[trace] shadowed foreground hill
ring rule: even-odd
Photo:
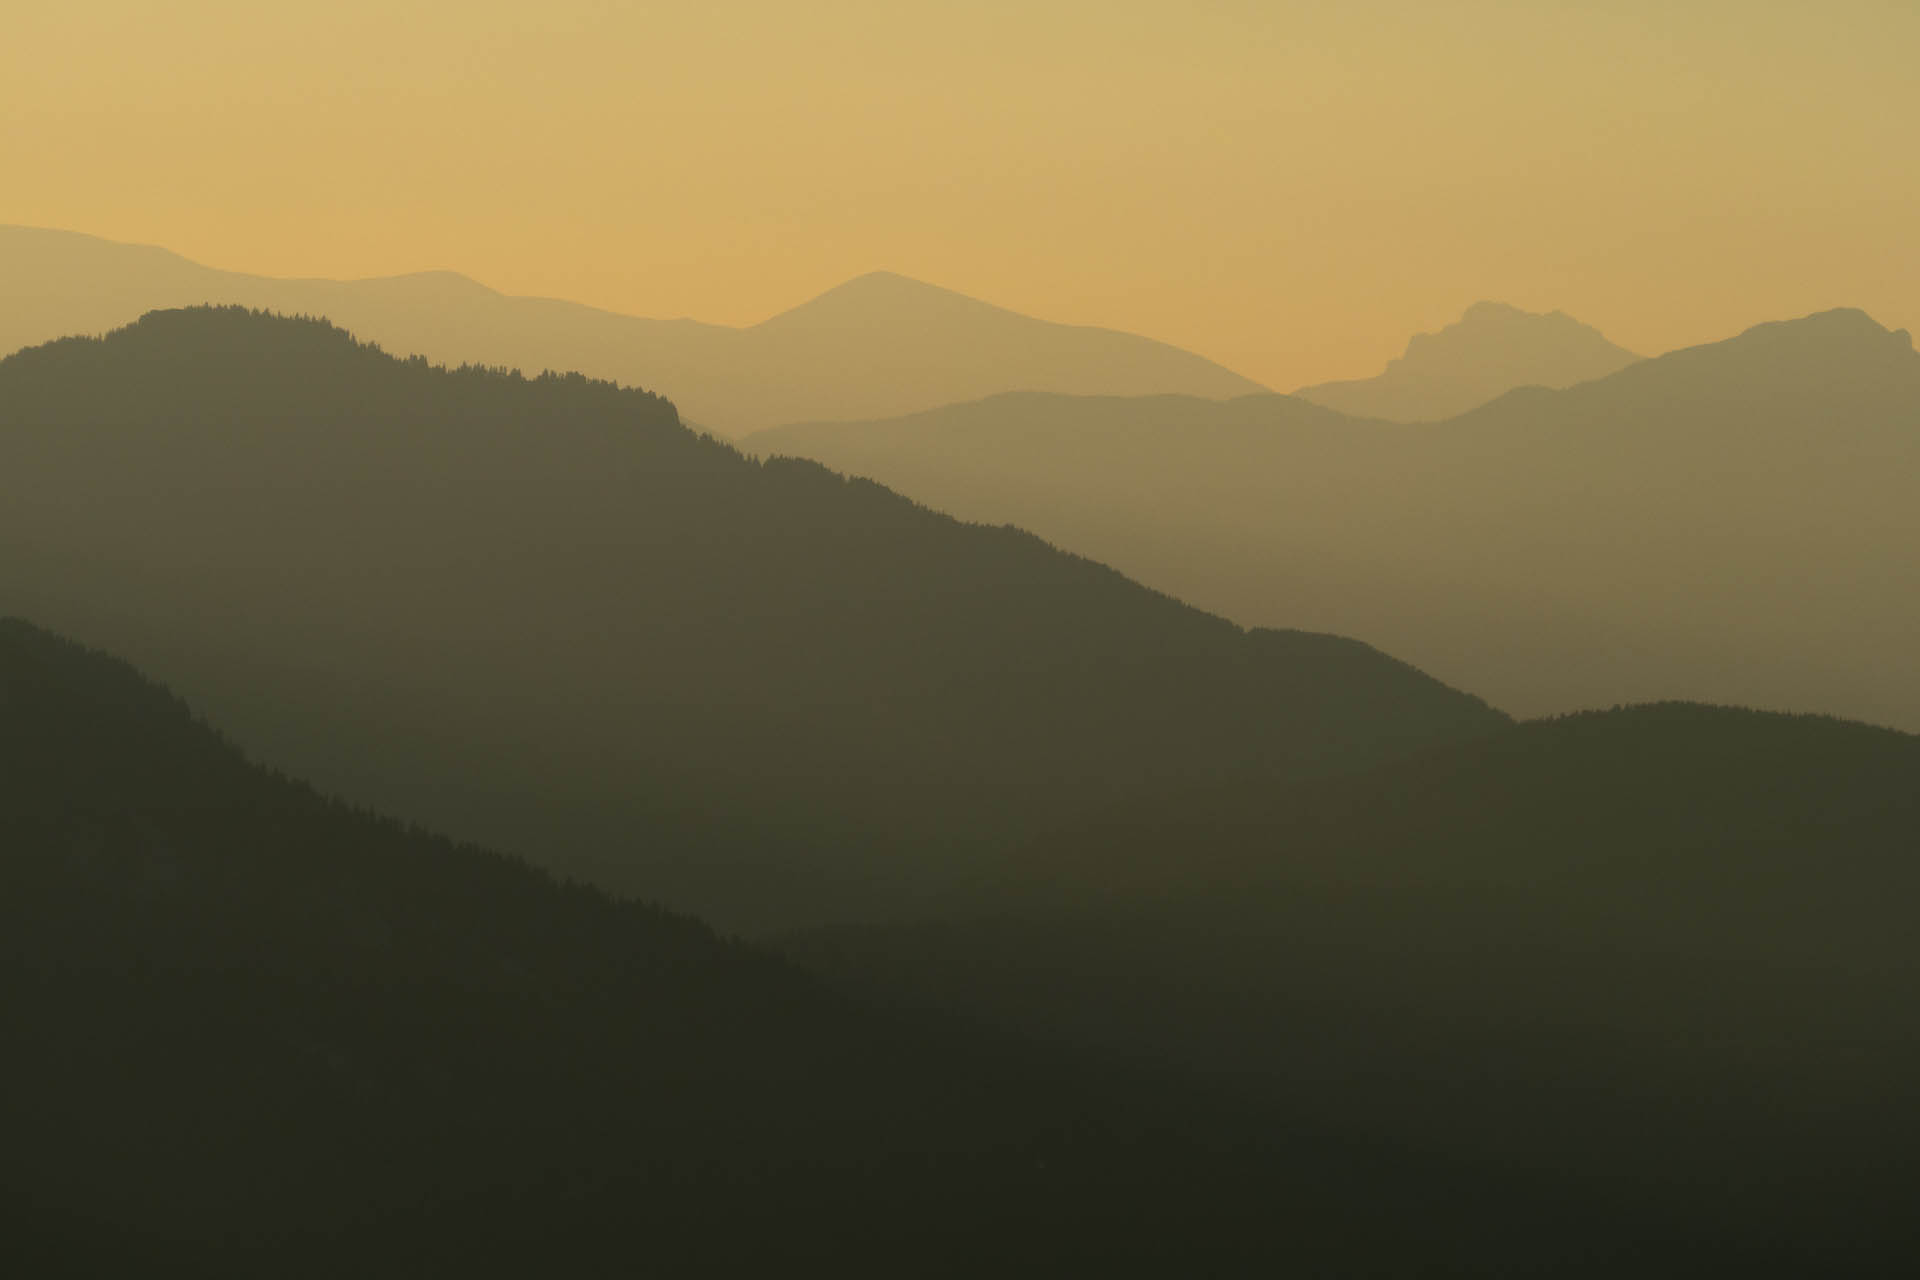
[[[1641,358],[1610,342],[1596,330],[1560,312],[1539,315],[1500,303],[1480,302],[1469,308],[1460,320],[1435,333],[1415,334],[1404,353],[1375,378],[1317,384],[1293,393],[1299,398],[1355,416],[1401,422],[1432,422],[1454,417],[1521,386],[1564,388],[1614,373]]]
[[[126,667],[13,620],[0,620],[0,997],[8,1016],[0,1197],[10,1262],[25,1275],[465,1275],[706,1273],[812,1264],[847,1274],[962,1273],[1055,1266],[1119,1274],[1294,1264],[1321,1274],[1524,1264],[1557,1274],[1582,1261],[1605,1269],[1634,1231],[1605,1199],[1569,1206],[1565,1190],[1324,1135],[1145,1076],[864,1011],[773,959],[659,910],[557,883],[519,862],[349,810],[247,762],[173,698]]]
[[[1920,738],[1842,722],[1673,704],[1539,722],[1306,790],[1221,788],[1140,800],[1099,826],[1028,851],[1009,868],[1004,913],[939,929],[836,931],[795,940],[792,951],[828,974],[910,1005],[938,1007],[1139,1060],[1183,1065],[1244,1096],[1313,1098],[1327,1121],[1554,1175],[1583,1174],[1668,1197],[1706,1236],[1824,1250],[1889,1246],[1912,1229],[1907,1198],[1920,1131],[1920,1026],[1912,1007],[1920,966],[1910,907],[1920,890]]]
[[[887,272],[867,274],[755,326],[735,328],[686,320],[642,319],[557,300],[506,296],[450,271],[355,281],[277,279],[209,269],[159,248],[119,244],[65,231],[0,226],[0,353],[73,334],[100,333],[129,323],[150,310],[209,304],[235,304],[293,314],[321,315],[387,349],[443,362],[573,370],[669,394],[692,422],[725,435],[806,418],[882,416],[1018,389],[1091,394],[1177,393],[1224,397],[1258,391],[1259,385],[1192,353],[1130,333],[1045,322]]]
[[[1412,426],[1356,421],[1288,397],[1252,397],[1220,404],[1170,397],[1134,401],[1014,395],[883,422],[797,426],[752,436],[749,449],[811,457],[968,519],[1013,522],[1182,598],[1250,625],[1274,623],[1363,636],[1438,676],[1525,715],[1675,698],[1833,714],[1920,730],[1920,421],[1920,359],[1905,332],[1888,332],[1855,310],[1760,326],[1728,341],[1669,354],[1563,391],[1524,389],[1447,423]]]
[[[359,802],[703,912],[731,928],[893,912],[964,887],[979,852],[1098,807],[1130,789],[1227,774],[1266,778],[1324,772],[1499,726],[1502,716],[1361,644],[1324,635],[1242,631],[1012,529],[971,527],[807,462],[757,463],[682,428],[666,401],[574,376],[535,379],[396,361],[324,324],[207,309],[154,315],[103,340],[65,340],[0,361],[0,591],[11,606],[83,641],[123,653],[190,698],[252,753]]]

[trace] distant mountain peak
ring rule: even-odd
[[[891,323],[901,317],[922,314],[1015,315],[1005,309],[961,293],[887,270],[874,270],[852,278],[762,323],[759,328],[778,327],[818,320],[843,321],[852,317],[868,323]]]
[[[1863,309],[1852,307],[1838,307],[1794,319],[1757,325],[1742,335],[1810,336],[1815,335],[1832,340],[1858,340],[1881,346],[1891,343],[1912,349],[1911,335],[1905,330],[1888,330]]]
[[[394,275],[365,278],[348,283],[398,285],[416,285],[481,295],[500,296],[499,291],[463,273],[444,269],[403,273]]]
[[[867,294],[909,296],[942,295],[962,296],[950,290],[889,270],[877,269],[854,276],[816,296],[812,301],[844,294]]]
[[[1296,392],[1301,398],[1351,414],[1400,421],[1432,421],[1454,416],[1521,386],[1562,388],[1611,374],[1640,358],[1609,341],[1597,330],[1558,310],[1539,314],[1503,302],[1482,299],[1466,308],[1460,319],[1436,331],[1413,334],[1403,351],[1376,378],[1319,384]]]
[[[0,354],[72,334],[103,333],[152,310],[204,303],[236,303],[286,314],[322,315],[395,353],[423,355],[438,363],[574,370],[671,395],[693,421],[724,436],[793,421],[884,417],[1017,389],[1111,395],[1182,394],[1223,398],[1268,390],[1198,355],[1139,335],[1042,320],[886,269],[868,271],[757,325],[738,327],[621,315],[559,300],[511,296],[451,270],[357,280],[283,279],[212,270],[161,250],[135,248],[77,234],[0,229]]]
[[[1485,356],[1477,344],[1489,339],[1502,340],[1517,335],[1552,335],[1569,344],[1580,343],[1618,353],[1630,359],[1638,358],[1607,340],[1599,331],[1558,310],[1534,313],[1504,302],[1483,299],[1467,307],[1459,319],[1437,331],[1413,334],[1403,355],[1390,362],[1389,369],[1422,354],[1445,351],[1453,355],[1468,353]]]
[[[1505,302],[1484,299],[1471,304],[1463,313],[1459,324],[1466,324],[1493,319],[1537,317],[1542,313],[1532,313]],[[1554,316],[1564,316],[1563,312],[1557,311],[1548,314]]]
[[[872,286],[877,287],[903,286],[915,289],[934,289],[938,287],[894,271],[883,269],[876,269],[851,278],[840,287]]]
[[[1744,387],[1749,395],[1777,396],[1790,386],[1798,389],[1793,394],[1830,395],[1842,384],[1857,388],[1885,377],[1909,385],[1920,379],[1920,360],[1908,330],[1888,330],[1863,310],[1844,306],[1796,318],[1758,324],[1727,340],[1677,350],[1643,365],[1647,378],[1707,377],[1719,384]]]

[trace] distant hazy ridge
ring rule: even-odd
[[[1131,334],[1041,321],[889,273],[864,275],[761,324],[739,329],[691,321],[635,318],[558,300],[506,296],[450,271],[356,281],[286,280],[208,269],[160,248],[125,245],[62,231],[0,226],[0,353],[73,334],[96,334],[130,323],[147,311],[217,302],[327,318],[398,355],[423,354],[435,362],[581,372],[668,395],[691,423],[726,436],[808,417],[880,417],[1011,390],[1130,395],[1169,392],[1223,398],[1265,389],[1187,351]]]
[[[1607,340],[1596,330],[1558,311],[1540,315],[1495,302],[1480,302],[1469,308],[1460,320],[1437,332],[1412,336],[1403,355],[1392,360],[1381,374],[1369,379],[1321,383],[1295,391],[1298,397],[1353,415],[1401,422],[1436,421],[1457,415],[1521,386],[1539,386],[1560,389],[1616,372],[1640,358]]]
[[[805,456],[878,481],[962,518],[1018,524],[1242,624],[1285,624],[1361,636],[1520,715],[1674,697],[1819,712],[1920,729],[1920,362],[1908,336],[1845,310],[1757,327],[1731,340],[1671,353],[1565,390],[1522,389],[1445,423],[1402,425],[1356,420],[1292,397],[1264,396],[1213,404],[1180,396],[1129,400],[1013,395],[883,422],[799,425],[750,437],[748,449]]]

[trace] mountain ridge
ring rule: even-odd
[[[1920,456],[1920,359],[1907,336],[1847,308],[1753,326],[1728,339],[1650,358],[1565,389],[1519,388],[1439,424],[1356,419],[1298,398],[1260,395],[1222,402],[1013,396],[880,421],[798,424],[746,437],[749,450],[805,455],[971,519],[1016,523],[1122,568],[1136,578],[1248,625],[1282,618],[1303,629],[1360,635],[1523,716],[1677,697],[1830,714],[1906,728],[1920,727],[1920,685],[1899,647],[1920,637],[1910,478]]]
[[[1640,359],[1564,312],[1532,313],[1505,303],[1484,300],[1470,305],[1459,319],[1437,331],[1413,334],[1403,351],[1374,378],[1321,383],[1299,388],[1294,395],[1355,416],[1400,422],[1444,421],[1520,386],[1539,385],[1557,389],[1610,374]]]
[[[0,360],[0,580],[12,606],[86,642],[127,653],[217,717],[253,753],[371,807],[657,896],[735,929],[862,910],[905,910],[927,895],[965,892],[976,848],[1137,783],[1207,771],[1309,772],[1506,722],[1503,715],[1359,641],[1295,631],[1245,631],[1014,528],[969,525],[809,462],[754,460],[685,428],[667,400],[574,375],[530,377],[393,359],[330,325],[223,310],[159,312],[104,339],[65,339]]]
[[[276,278],[210,269],[162,248],[122,245],[78,232],[0,226],[0,285],[17,303],[0,321],[0,353],[76,333],[99,333],[129,323],[148,311],[209,303],[242,305],[289,314],[322,315],[400,355],[421,354],[438,363],[578,371],[667,394],[701,426],[725,436],[799,417],[875,416],[1020,388],[1141,393],[1165,390],[1224,397],[1265,388],[1196,354],[1139,335],[1045,321],[891,272],[867,272],[757,323],[739,328],[692,320],[639,318],[560,299],[510,296],[456,272],[420,272],[347,281]]]
[[[689,1273],[776,1271],[813,1258],[842,1275],[886,1274],[964,1215],[969,1231],[941,1247],[934,1274],[976,1274],[1004,1263],[1008,1241],[1069,1271],[1160,1275],[1195,1263],[1232,1272],[1306,1260],[1320,1270],[1514,1259],[1559,1276],[1594,1252],[1566,1245],[1604,1222],[1615,1235],[1658,1232],[1666,1217],[1631,1196],[1569,1203],[1575,1184],[1388,1148],[1321,1128],[1301,1104],[1254,1108],[1169,1072],[1059,1051],[940,1019],[881,1010],[696,920],[557,880],[524,862],[358,810],[249,760],[187,703],[128,664],[9,616],[0,625],[0,918],[13,962],[0,968],[12,1039],[0,1109],[11,1156],[0,1168],[10,1255],[41,1274],[104,1275],[157,1267],[200,1275],[616,1274],[642,1261]],[[1393,1234],[1361,1229],[1388,1212]]]
[[[1054,831],[1010,855],[999,908],[911,929],[846,927],[796,936],[787,949],[816,972],[900,1008],[925,1008],[1118,1057],[1177,1062],[1247,1096],[1312,1096],[1324,1113],[1397,1142],[1632,1184],[1671,1201],[1703,1235],[1760,1248],[1898,1250],[1911,1240],[1904,1156],[1920,1133],[1919,1042],[1905,1009],[1920,963],[1905,905],[1920,888],[1920,737],[1822,716],[1791,716],[1688,703],[1659,703],[1533,721],[1304,787],[1250,788],[1233,782],[1123,801],[1084,831]]]

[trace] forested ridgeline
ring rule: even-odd
[[[518,861],[352,810],[247,762],[176,699],[123,665],[19,622],[0,622],[0,996],[7,1010],[4,1186],[9,1256],[38,1276],[184,1268],[196,1274],[627,1274],[654,1266],[698,1272],[813,1264],[859,1274],[1096,1267],[1116,1275],[1299,1265],[1317,1274],[1609,1270],[1685,1233],[1617,1190],[1527,1177],[1325,1128],[1312,1105],[1250,1106],[1131,1063],[1060,1052],[947,1022],[871,1012],[768,955],[656,908],[556,881]]]
[[[0,582],[12,609],[131,659],[178,690],[254,755],[357,802],[744,928],[907,914],[965,891],[979,852],[1096,811],[1131,790],[1228,775],[1267,779],[1323,774],[1498,727],[1505,717],[1358,642],[1302,632],[1243,631],[1016,530],[970,526],[806,462],[756,462],[681,427],[668,401],[575,376],[532,377],[395,360],[322,322],[204,308],[155,314],[104,339],[62,340],[0,361]]]
[[[824,976],[902,1007],[933,1008],[1113,1056],[1180,1067],[1239,1097],[1310,1099],[1329,1124],[1449,1153],[1646,1189],[1719,1240],[1888,1249],[1911,1229],[1905,1199],[1920,1129],[1920,1025],[1911,1012],[1920,959],[1907,908],[1920,888],[1920,737],[1831,720],[1670,703],[1536,722],[1345,778],[1298,788],[1212,787],[1136,799],[1099,824],[1044,840],[1005,860],[1000,911],[910,928],[841,928],[794,937],[788,950]]]

